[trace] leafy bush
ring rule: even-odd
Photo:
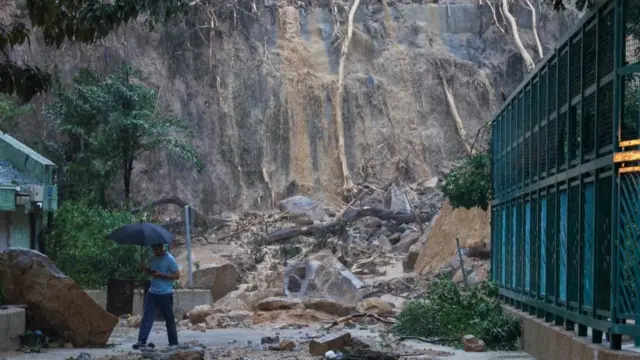
[[[430,285],[428,294],[423,298],[409,301],[399,316],[398,321],[392,331],[398,335],[416,336],[428,338],[437,337],[445,339],[444,341],[452,345],[460,345],[461,338],[467,334],[471,334],[483,340],[489,349],[504,350],[516,349],[516,340],[520,337],[520,325],[516,318],[503,312],[501,305],[495,298],[497,294],[496,284],[488,283],[467,293],[461,293],[457,285],[449,280],[438,280]]]
[[[444,194],[449,200],[451,204],[454,208],[467,208],[478,207],[487,210],[491,196],[491,163],[488,152],[480,152],[471,156],[462,164],[451,172],[446,178],[442,189]]]
[[[82,202],[78,203],[65,202],[56,213],[53,231],[49,245],[49,253],[52,260],[60,269],[64,273],[73,279],[81,286],[85,288],[98,288],[106,286],[109,278],[144,280],[143,276],[139,270],[140,256],[148,257],[149,249],[136,246],[119,245],[105,237],[118,227],[137,221],[129,212],[114,212]]]

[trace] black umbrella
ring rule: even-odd
[[[141,222],[141,223],[126,225],[115,230],[106,237],[112,240],[119,244],[128,245],[150,246],[153,245],[169,245],[173,240],[174,236],[166,229],[160,226],[150,223]]]

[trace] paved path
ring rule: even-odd
[[[179,342],[198,341],[209,348],[222,347],[250,347],[259,345],[262,337],[278,334],[281,339],[307,340],[312,336],[317,337],[317,329],[310,328],[279,330],[267,328],[262,329],[250,328],[238,328],[234,329],[221,329],[209,330],[205,332],[184,330],[179,332]],[[127,353],[132,350],[132,345],[136,342],[138,330],[119,326],[114,332],[110,343],[115,344],[113,347],[101,349],[52,349],[40,354],[0,354],[0,359],[13,360],[66,360],[70,357],[74,357],[83,352],[91,354],[94,359],[104,355],[113,355]],[[449,348],[413,341],[405,341],[404,345],[417,349],[427,349],[451,352],[452,356],[435,357],[434,359],[449,360],[497,360],[534,359],[527,354],[520,352],[503,352],[467,353]],[[156,324],[149,340],[159,347],[167,346],[167,338],[161,324]],[[370,331],[354,329],[350,331],[353,336],[373,339],[379,338],[377,334]],[[324,336],[329,337],[336,336],[339,332],[334,332]]]

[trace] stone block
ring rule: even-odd
[[[26,312],[24,308],[7,306],[8,307],[0,307],[0,351],[12,351],[20,349],[20,340],[19,336],[25,332],[26,328]]]

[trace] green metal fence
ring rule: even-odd
[[[635,290],[640,284],[640,140],[640,0],[607,0],[598,4],[556,50],[548,56],[514,93],[496,116],[492,124],[493,193],[492,214],[492,278],[500,284],[502,298],[511,304],[565,328],[577,331],[577,336],[587,336],[589,327],[593,343],[602,343],[604,332],[609,334],[611,348],[620,349],[623,333],[640,340],[640,293]]]

